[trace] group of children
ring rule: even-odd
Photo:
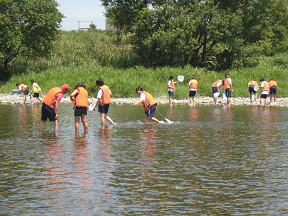
[[[219,80],[215,81],[212,85],[213,98],[214,102],[215,105],[219,104],[217,100],[219,93],[224,89],[220,90],[221,85],[222,86],[223,86],[225,90],[225,95],[227,99],[227,106],[230,107],[231,105],[231,92],[233,92],[232,80],[229,76],[229,72],[225,74],[225,79],[223,80]],[[260,80],[261,84],[260,86],[261,90],[260,103],[260,107],[262,104],[262,100],[264,100],[264,106],[268,105],[267,104],[267,98],[269,91],[270,93],[270,104],[272,101],[272,97],[274,98],[274,102],[276,102],[277,86],[278,88],[277,82],[271,79],[270,78],[269,82],[265,81],[263,77]],[[197,91],[198,81],[197,81],[195,76],[192,76],[192,77],[188,84],[190,88],[189,95],[190,104],[195,104],[195,96]],[[248,83],[248,90],[246,90],[250,92],[250,96],[251,104],[253,101],[253,96],[256,103],[257,98],[257,91],[259,87],[257,81],[253,80]],[[179,82],[174,82],[174,76],[170,76],[167,87],[168,89],[169,100],[169,104],[172,105],[172,98],[174,94],[175,87],[175,84]]]
[[[66,83],[61,87],[55,87],[50,89],[42,101],[39,96],[40,96],[41,89],[33,79],[31,80],[32,88],[30,97],[36,98],[42,102],[42,114],[40,128],[43,131],[46,120],[48,119],[54,122],[54,131],[58,132],[59,103],[65,94],[70,90],[70,86]],[[86,87],[83,83],[78,83],[73,91],[70,95],[70,100],[74,102],[73,106],[75,119],[75,131],[79,133],[79,124],[81,119],[85,132],[88,131],[87,115],[88,105],[88,94]],[[104,84],[104,80],[102,78],[98,78],[95,83],[99,88],[97,96],[97,102],[93,108],[95,111],[98,106],[98,112],[100,112],[101,124],[104,125],[107,119],[111,124],[115,124],[111,118],[107,115],[111,101],[112,94],[109,87]],[[150,120],[159,123],[164,123],[153,117],[157,107],[157,103],[151,94],[146,91],[140,86],[136,88],[136,93],[140,96],[140,100],[133,105],[135,106],[142,103],[144,110],[144,121],[146,124]],[[231,106],[230,98],[233,91],[232,80],[229,76],[229,73],[225,73],[225,80],[218,80],[212,84],[212,91],[215,105],[217,105],[217,97],[221,91],[220,88],[223,84],[225,90],[225,94],[227,98],[227,106]],[[264,99],[264,106],[266,106],[268,93],[270,92],[270,103],[272,100],[272,96],[276,102],[277,86],[276,81],[270,79],[268,83],[262,78],[260,79],[261,87],[260,107],[262,104],[262,99]],[[189,96],[190,104],[195,104],[195,97],[197,90],[198,82],[195,76],[192,77],[188,84],[190,89]],[[250,99],[252,103],[253,95],[256,102],[257,97],[258,83],[254,79],[248,83],[248,90],[250,93]],[[167,87],[169,96],[169,104],[172,105],[172,99],[175,88],[175,84],[179,82],[174,82],[174,76],[170,76]],[[20,92],[24,93],[23,102],[24,104],[26,101],[26,97],[29,92],[29,87],[22,83],[17,83]]]
[[[58,131],[59,104],[64,95],[70,90],[70,86],[67,84],[65,84],[61,87],[55,87],[50,89],[42,101],[39,97],[40,88],[36,83],[34,86],[34,80],[31,80],[32,87],[34,92],[33,97],[38,98],[42,103],[40,131],[44,130],[45,123],[48,119],[52,122],[54,122],[54,130],[56,134]],[[87,116],[88,106],[88,91],[86,90],[86,86],[82,83],[78,83],[73,91],[70,95],[70,100],[74,102],[73,107],[74,111],[75,123],[75,132],[79,132],[79,125],[81,119],[84,127],[84,131],[87,132],[88,130]],[[104,125],[107,119],[111,124],[115,124],[111,118],[107,115],[108,113],[112,94],[109,87],[104,84],[104,80],[101,78],[96,79],[96,83],[99,88],[97,96],[97,102],[93,108],[94,112],[98,106],[98,112],[100,112],[101,124]],[[151,94],[143,90],[144,89],[140,86],[136,88],[136,93],[140,96],[140,100],[134,104],[134,106],[140,103],[142,103],[145,111],[144,115],[144,119],[145,123],[148,123],[148,119],[158,123],[163,123],[163,121],[160,121],[153,116],[157,108],[157,103]],[[22,83],[16,83],[20,91],[24,93],[23,102],[24,104],[29,91],[29,86]]]

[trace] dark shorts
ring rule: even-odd
[[[29,91],[29,88],[26,88],[23,93],[24,95],[28,95]]]
[[[87,117],[87,108],[85,107],[75,107],[74,114],[74,116],[82,116],[82,114],[86,115]]]
[[[42,105],[42,115],[41,119],[42,121],[46,121],[48,117],[51,123],[51,121],[53,121],[57,120],[55,118],[56,113],[55,115],[55,110],[51,107],[47,106],[44,102]]]
[[[270,95],[275,94],[276,96],[277,92],[277,86],[273,86],[271,87],[270,88]]]
[[[194,97],[195,96],[197,91],[190,91],[189,93],[189,97]]]
[[[225,93],[227,98],[230,98],[231,96],[231,89],[225,89]]]
[[[249,92],[252,93],[256,93],[258,92],[254,90],[254,85],[250,85],[252,86],[249,86]]]
[[[172,91],[168,91],[168,95],[170,96],[174,96],[174,92]]]
[[[156,110],[157,106],[156,104],[152,106],[151,106],[147,112],[144,113],[148,116],[146,117],[153,117],[154,114]]]
[[[261,94],[260,98],[267,99],[267,96],[269,95],[265,94]]]
[[[39,93],[35,93],[34,92],[33,97],[38,98],[39,98]]]
[[[212,90],[213,94],[217,92],[217,88],[213,87],[212,86]]]
[[[109,109],[109,105],[111,104],[105,104],[103,105],[98,105],[98,112],[107,114]]]

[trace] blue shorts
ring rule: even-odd
[[[50,122],[53,121],[57,120],[55,118],[56,114],[54,109],[52,107],[48,106],[44,103],[42,105],[42,115],[41,120],[43,121],[47,121],[47,118],[49,118]]]
[[[265,94],[261,94],[260,98],[267,99],[267,96],[269,95]]]
[[[174,92],[172,91],[168,91],[169,96],[174,96]]]
[[[197,91],[190,91],[189,93],[189,97],[194,97],[195,96]]]
[[[98,112],[107,114],[109,109],[110,104],[106,104],[102,105],[98,105]]]
[[[270,95],[275,94],[276,96],[277,92],[277,86],[273,86],[271,87],[270,88]]]
[[[29,88],[27,88],[25,89],[23,94],[26,95],[28,95],[29,91]]]
[[[249,90],[250,94],[255,93],[256,93],[258,92],[254,90],[254,85],[250,85],[252,86],[249,86]]]
[[[148,108],[150,109],[144,113],[148,116],[146,117],[153,117],[154,114],[156,110],[157,106],[156,104],[154,105]]]
[[[231,96],[231,89],[225,89],[225,93],[227,98],[230,98]]]
[[[213,87],[212,86],[212,90],[213,94],[217,92],[217,88]]]

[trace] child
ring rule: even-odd
[[[254,94],[254,99],[256,103],[257,97],[257,90],[256,92],[254,88],[255,86],[258,87],[258,85],[257,81],[253,80],[249,82],[248,85],[248,90],[246,90],[250,92],[250,100],[252,104],[252,94]]]
[[[25,104],[26,100],[26,96],[28,95],[29,91],[29,89],[27,85],[21,83],[17,83],[16,86],[19,87],[19,93],[21,94],[22,91],[23,93],[23,104]]]
[[[75,122],[75,131],[76,133],[79,132],[79,127],[80,117],[81,119],[84,127],[84,131],[87,132],[88,130],[87,116],[88,100],[88,93],[86,89],[86,86],[81,83],[78,83],[75,88],[75,90],[71,93],[70,98],[71,101],[74,101],[73,109],[76,109],[74,110]]]
[[[136,103],[132,105],[135,106],[139,104],[140,103],[142,103],[143,106],[145,111],[144,116],[144,121],[146,125],[148,123],[148,119],[153,121],[157,123],[162,123],[164,122],[160,121],[154,117],[153,116],[157,108],[157,103],[151,94],[145,91],[142,90],[144,89],[140,86],[136,88],[136,91],[139,96],[140,94],[140,100]]]
[[[223,84],[225,89],[225,93],[227,98],[227,107],[230,107],[231,105],[231,92],[233,92],[232,81],[231,77],[230,79],[229,77],[229,73],[226,73],[225,75],[225,79],[223,80]]]
[[[174,96],[175,84],[179,82],[174,82],[174,77],[175,76],[171,75],[168,81],[168,85],[167,85],[169,97],[169,105],[172,105],[172,97]]]
[[[264,107],[266,107],[267,102],[267,98],[269,90],[269,83],[264,80],[264,78],[260,78],[261,86],[260,85],[261,89],[260,104],[261,107],[262,103],[262,99],[264,99]]]
[[[97,96],[97,102],[94,108],[94,112],[95,111],[97,106],[98,106],[98,112],[100,112],[101,124],[104,125],[105,123],[105,119],[107,119],[110,123],[115,124],[109,116],[107,115],[111,101],[111,98],[112,94],[108,86],[104,85],[104,81],[102,78],[98,78],[96,81],[97,86],[99,86],[99,88]]]
[[[220,90],[220,86],[221,87],[223,83],[222,80],[218,80],[212,84],[212,87],[213,97],[215,105],[220,104],[218,103],[217,102],[217,97],[215,97],[215,93]]]
[[[192,101],[194,105],[195,103],[195,96],[197,91],[198,81],[197,81],[195,76],[192,76],[192,77],[188,84],[189,84],[190,89],[189,96],[190,103],[192,106]]]
[[[70,88],[68,84],[64,84],[61,88],[57,87],[55,87],[49,90],[45,97],[44,96],[42,107],[42,115],[41,119],[40,130],[43,131],[43,130],[48,117],[51,123],[52,120],[54,123],[54,131],[56,135],[58,132],[58,128],[59,108],[59,104],[64,94],[66,94],[69,90]]]
[[[276,98],[277,90],[278,85],[277,85],[276,81],[275,81],[271,79],[269,80],[270,92],[270,103],[272,103],[272,96],[274,96],[274,102],[276,102]]]
[[[42,102],[42,101],[39,96],[40,96],[41,89],[35,81],[34,83],[34,79],[31,79],[32,88],[30,96],[30,98],[32,97],[32,93],[33,93],[32,104],[35,97],[36,98],[41,102]]]

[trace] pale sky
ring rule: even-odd
[[[104,14],[103,14],[105,10],[100,0],[56,0],[60,6],[58,8],[59,11],[64,14],[65,18],[62,19],[62,24],[61,22],[62,28],[60,29],[69,31],[72,30],[78,30],[78,21],[92,21],[95,26],[96,24],[96,28],[99,29],[105,30],[105,19]],[[88,27],[92,23],[90,22],[81,22],[79,26],[84,28]]]

